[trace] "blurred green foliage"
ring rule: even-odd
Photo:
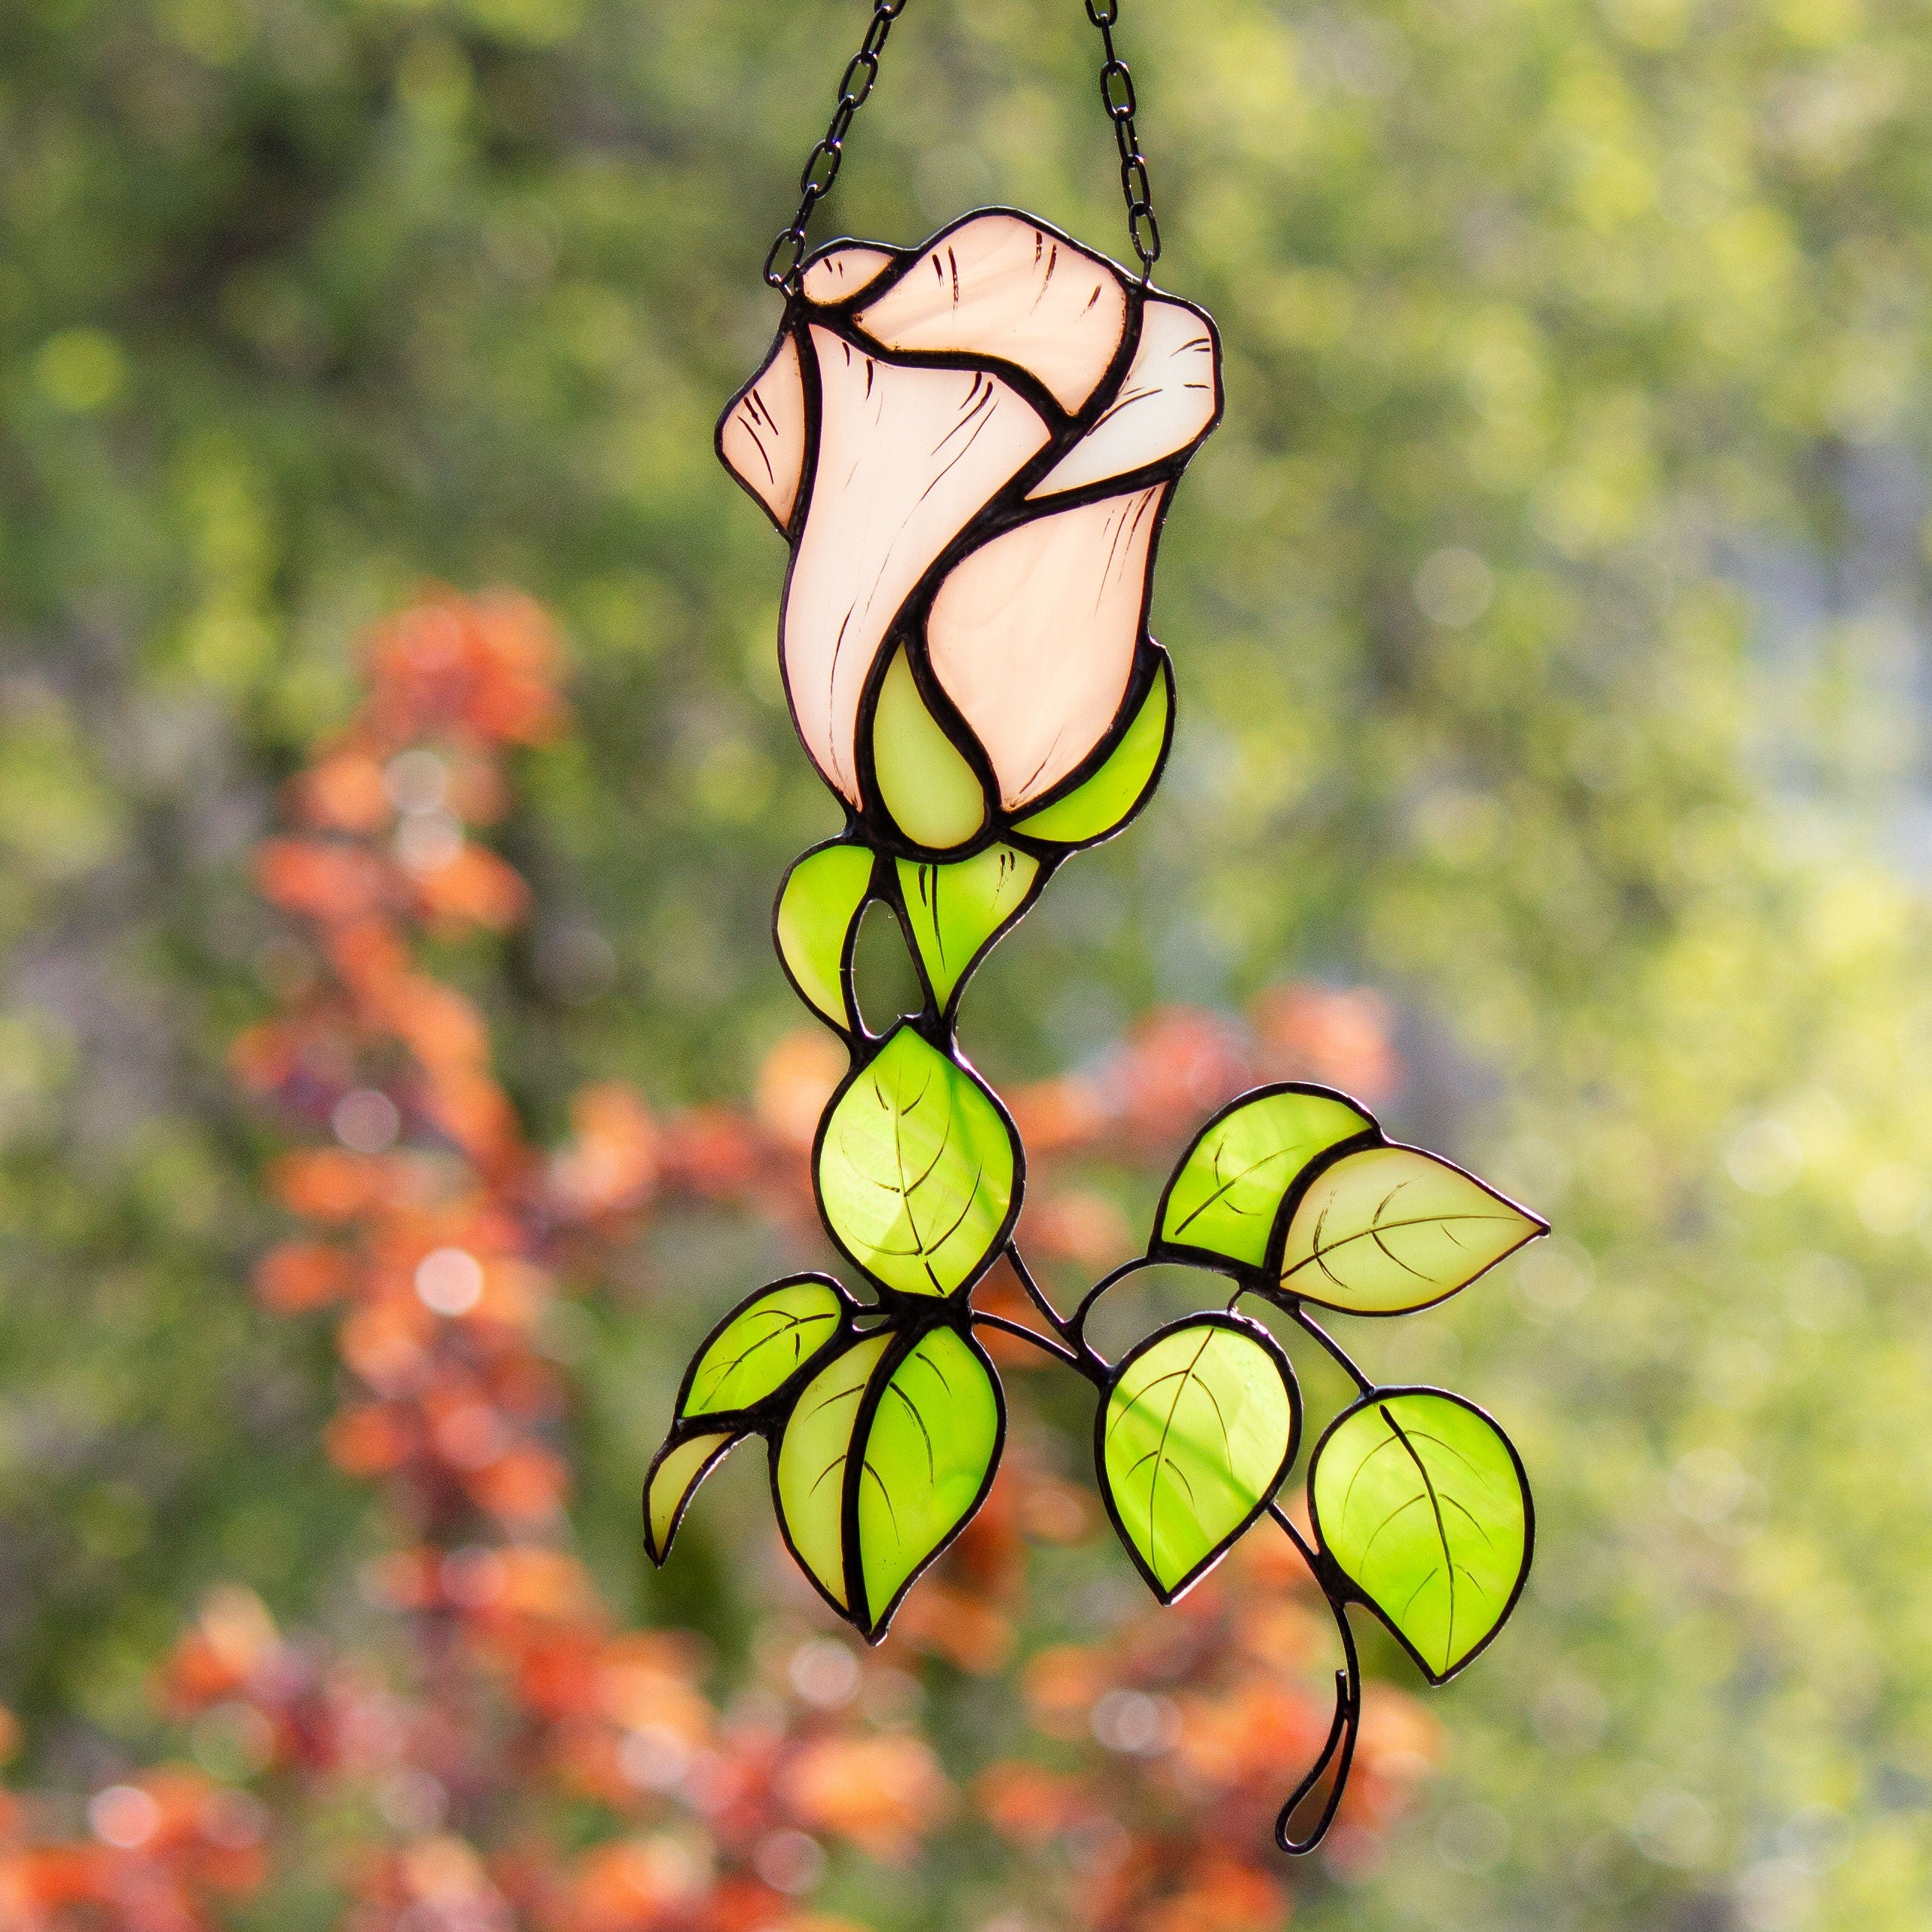
[[[1424,1814],[1343,1885],[1311,1875],[1298,1908],[1310,1927],[1912,1928],[1932,1894],[1931,997],[1922,963],[1931,34],[1900,0],[1131,0],[1124,26],[1168,253],[1162,279],[1216,314],[1226,335],[1229,417],[1183,488],[1169,533],[1156,630],[1175,654],[1177,755],[1160,801],[1117,847],[1077,862],[969,1002],[966,1033],[996,1082],[1092,1053],[1150,1000],[1232,1003],[1291,975],[1387,989],[1405,1016],[1396,1131],[1444,1147],[1556,1220],[1559,1235],[1465,1301],[1358,1352],[1389,1378],[1447,1379],[1483,1400],[1515,1434],[1537,1480],[1539,1567],[1513,1630],[1467,1684],[1444,1695],[1450,1768]],[[84,1783],[147,1722],[139,1676],[210,1581],[238,1576],[286,1612],[353,1599],[353,1561],[380,1528],[320,1462],[324,1358],[243,1293],[263,1125],[232,1098],[220,1054],[283,969],[246,887],[274,784],[353,687],[351,643],[424,577],[515,583],[551,602],[572,638],[577,727],[528,764],[507,850],[543,908],[528,942],[459,965],[488,1003],[535,1131],[554,1131],[571,1088],[621,1075],[663,1101],[741,1092],[795,1018],[767,938],[784,864],[835,822],[782,714],[771,639],[781,555],[763,520],[715,466],[709,425],[774,318],[757,277],[865,9],[815,0],[36,0],[0,13],[0,1698],[29,1720],[33,1769]],[[904,242],[982,198],[1123,246],[1090,29],[1076,0],[914,0],[858,127],[833,212],[840,228]],[[683,1350],[754,1275],[761,1236],[713,1227],[667,1231],[592,1315],[582,1512],[586,1542],[635,1603],[634,1492]],[[755,1599],[697,1566],[655,1600],[742,1630]]]

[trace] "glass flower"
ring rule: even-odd
[[[780,659],[795,725],[819,771],[873,833],[922,852],[961,853],[1011,830],[1080,839],[1143,784],[1112,783],[1104,809],[1053,814],[1134,738],[1149,779],[1165,743],[1171,696],[1165,656],[1147,632],[1152,573],[1162,520],[1179,472],[1220,415],[1219,340],[1202,311],[1157,292],[1033,218],[998,210],[970,214],[914,250],[835,243],[808,262],[769,357],[720,419],[719,455],[786,536],[792,550],[780,622]]]

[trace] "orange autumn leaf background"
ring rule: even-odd
[[[95,1793],[82,1836],[49,1836],[32,1793],[6,1799],[0,1901],[21,1931],[190,1932],[274,1885],[277,1856],[311,1858],[322,1819],[351,1817],[320,1860],[353,1932],[834,1931],[813,1900],[834,1850],[891,1867],[973,1818],[1038,1872],[1043,1909],[1092,1932],[1180,1932],[1278,1919],[1290,1894],[1269,1830],[1283,1792],[1318,1755],[1330,1716],[1324,1612],[1287,1545],[1245,1549],[1176,1612],[1131,1617],[1103,1644],[1026,1649],[1031,1552],[1106,1534],[1094,1496],[1018,1446],[981,1515],[907,1603],[888,1646],[862,1656],[795,1586],[779,1591],[748,1676],[726,1688],[702,1634],[628,1627],[572,1548],[568,1380],[541,1343],[557,1306],[634,1248],[651,1218],[704,1205],[767,1218],[797,1239],[810,1228],[810,1131],[841,1069],[808,1033],[777,1040],[744,1107],[666,1110],[621,1083],[586,1086],[556,1146],[533,1147],[495,1073],[485,1015],[424,963],[428,949],[528,918],[528,886],[482,840],[511,801],[508,753],[567,727],[553,627],[527,599],[433,596],[376,630],[364,654],[367,693],[356,715],[284,788],[284,824],[257,849],[254,878],[314,969],[231,1048],[234,1076],[288,1136],[264,1174],[288,1228],[256,1266],[255,1295],[278,1317],[321,1324],[344,1371],[322,1447],[339,1471],[378,1487],[390,1541],[364,1565],[360,1590],[375,1625],[358,1642],[278,1626],[254,1593],[219,1587],[176,1643],[153,1694],[173,1723],[218,1722],[245,1744],[250,1777],[232,1784],[165,1761]],[[1382,1009],[1372,996],[1285,987],[1263,997],[1248,1027],[1176,1009],[1156,1012],[1099,1069],[1011,1094],[1037,1162],[1027,1222],[1038,1254],[1081,1269],[1104,1267],[1130,1240],[1119,1210],[1061,1170],[1077,1160],[1161,1159],[1219,1101],[1254,1080],[1300,1073],[1384,1090],[1395,1072]],[[1361,1857],[1429,1770],[1434,1726],[1402,1693],[1379,1687],[1331,1857]],[[962,1789],[915,1718],[926,1659],[1015,1701],[1038,1741],[987,1764]],[[1024,1381],[1037,1358],[995,1336],[996,1357]],[[1023,1316],[1016,1281],[981,1298]]]

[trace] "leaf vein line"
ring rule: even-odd
[[[887,1392],[896,1396],[912,1418],[923,1440],[929,1465],[929,1481],[936,1482],[936,1464],[933,1444],[930,1433],[918,1408],[905,1390],[899,1387],[898,1379],[896,1376],[887,1385]]]
[[[1453,1655],[1456,1608],[1454,1574],[1455,1559],[1435,1487],[1425,1462],[1386,1404],[1381,1404],[1380,1413],[1413,1461],[1424,1484],[1434,1514],[1447,1574],[1449,1600],[1445,1655]]]
[[[1298,1147],[1279,1149],[1261,1157],[1218,1184],[1211,1193],[1175,1226],[1171,1239],[1178,1239],[1193,1222],[1231,1193],[1232,1190],[1268,1164],[1288,1158],[1301,1150]],[[1253,1217],[1256,1211],[1229,1201],[1229,1212],[1245,1217]],[[1226,1144],[1217,1148],[1214,1171],[1219,1180],[1220,1154]]]
[[[1383,1223],[1342,1235],[1324,1247],[1320,1239],[1328,1213],[1325,1208],[1311,1239],[1309,1253],[1282,1272],[1283,1280],[1312,1264],[1320,1266],[1332,1280],[1339,1280],[1326,1266],[1326,1257],[1354,1242],[1388,1232],[1411,1227],[1435,1226],[1446,1229],[1453,1223],[1492,1222],[1515,1225],[1517,1217],[1503,1214],[1466,1214],[1423,1215]]]
[[[1176,1389],[1165,1422],[1159,1446],[1161,1461],[1171,1462],[1165,1452],[1176,1414],[1187,1383],[1193,1380],[1196,1367],[1213,1341],[1217,1330],[1210,1328],[1203,1336],[1201,1345],[1179,1378],[1182,1385]],[[1147,1543],[1150,1561],[1155,1542],[1154,1518],[1159,1488],[1159,1474],[1160,1462],[1157,1462],[1155,1481],[1150,1485],[1147,1524]],[[1188,1492],[1192,1502],[1191,1485]]]

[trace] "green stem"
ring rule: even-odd
[[[1025,1341],[1066,1365],[1092,1376],[1085,1363],[1069,1349],[1024,1324],[994,1314],[975,1309],[969,1312],[973,1326],[989,1327]]]
[[[1029,1269],[1020,1252],[1016,1240],[1009,1239],[1006,1251],[1009,1262],[1031,1301],[1064,1342],[1072,1340],[1068,1321],[1060,1315]]]
[[[1311,1768],[1279,1811],[1275,1826],[1276,1842],[1284,1852],[1297,1856],[1312,1853],[1321,1843],[1334,1819],[1348,1782],[1360,1726],[1362,1689],[1360,1664],[1345,1601],[1331,1587],[1321,1558],[1277,1501],[1269,1502],[1268,1512],[1302,1555],[1329,1604],[1342,1643],[1345,1667],[1336,1673],[1336,1710],[1326,1741]],[[1317,1788],[1333,1763],[1334,1780],[1312,1829],[1299,1838],[1291,1833],[1294,1817]]]
[[[1365,1374],[1343,1347],[1309,1314],[1299,1300],[1271,1290],[1244,1285],[1229,1301],[1231,1310],[1244,1295],[1253,1295],[1287,1314],[1327,1353],[1354,1382],[1359,1392],[1364,1396],[1373,1394],[1379,1385]]]

